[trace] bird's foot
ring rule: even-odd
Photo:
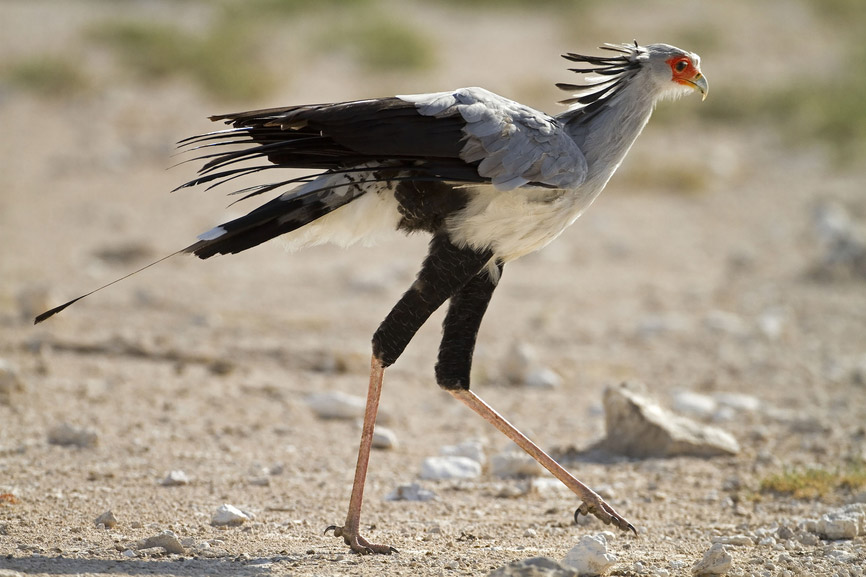
[[[620,529],[624,531],[630,530],[637,536],[637,532],[634,526],[618,513],[600,497],[596,495],[597,499],[592,500],[591,502],[585,501],[578,507],[574,514],[575,523],[577,523],[579,515],[587,515],[592,514],[606,524],[612,524]]]
[[[393,546],[371,543],[359,535],[357,531],[352,531],[344,527],[333,525],[326,528],[325,533],[332,530],[337,538],[342,536],[346,544],[355,552],[363,555],[370,554],[383,554],[388,555],[399,552]]]

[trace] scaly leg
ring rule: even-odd
[[[471,391],[467,389],[448,389],[451,394],[499,430],[519,446],[550,472],[573,492],[584,501],[575,513],[575,519],[578,514],[587,514],[591,513],[607,524],[611,523],[623,530],[630,530],[637,534],[635,527],[620,515],[597,494],[571,474],[485,402]]]
[[[371,371],[358,458],[348,512],[345,523],[342,527],[338,526],[329,526],[325,531],[333,530],[335,536],[344,538],[345,543],[354,551],[361,554],[375,553],[384,554],[390,554],[398,551],[390,546],[370,543],[359,534],[360,520],[365,482],[382,385],[383,384],[384,368],[379,360],[373,355],[371,362]]]
[[[435,310],[478,273],[491,258],[490,252],[477,252],[469,248],[457,248],[443,235],[434,235],[430,243],[430,251],[415,282],[401,298],[379,327],[373,337],[373,357],[371,363],[371,373],[360,448],[349,509],[344,527],[330,526],[325,531],[333,530],[336,536],[342,536],[351,549],[362,554],[371,553],[389,554],[397,551],[393,547],[369,543],[359,535],[359,531],[363,492],[384,370],[396,361],[417,331]]]

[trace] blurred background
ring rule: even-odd
[[[207,476],[206,466],[230,471],[229,462],[196,460],[200,454],[230,455],[237,461],[280,459],[308,473],[305,503],[281,504],[300,518],[342,516],[342,500],[326,500],[350,481],[356,431],[347,425],[315,423],[296,396],[327,388],[363,395],[371,333],[411,282],[425,252],[426,238],[396,239],[370,249],[322,247],[288,256],[277,241],[238,256],[200,261],[180,256],[82,302],[49,323],[32,328],[32,316],[187,245],[202,231],[256,206],[256,200],[229,207],[224,191],[170,190],[193,177],[196,165],[174,155],[177,140],[217,128],[206,117],[239,110],[481,86],[550,113],[562,111],[555,82],[574,82],[564,52],[595,53],[601,43],[665,42],[699,53],[710,96],[663,103],[602,197],[550,247],[509,265],[483,325],[472,378],[484,395],[546,446],[583,446],[603,435],[602,387],[627,379],[643,380],[663,401],[678,391],[748,394],[764,408],[739,411],[727,425],[743,443],[743,455],[730,466],[742,479],[723,491],[761,493],[761,479],[791,466],[820,466],[831,472],[855,462],[864,484],[866,395],[866,2],[859,0],[734,0],[686,3],[673,0],[243,0],[0,0],[0,357],[17,367],[21,382],[0,395],[0,446],[25,447],[3,472],[27,491],[30,476],[64,458],[70,483],[129,454],[142,457],[118,474],[155,477],[167,462],[183,461],[188,474]],[[442,312],[427,324],[388,375],[401,385],[384,393],[405,446],[376,466],[397,475],[436,445],[492,433],[436,392],[432,378]],[[46,429],[63,420],[102,430],[100,454],[66,457],[44,444]],[[525,344],[555,376],[545,391],[509,387],[507,364]],[[347,443],[321,449],[334,428]],[[706,484],[724,477],[707,463]],[[164,449],[147,455],[142,448],[151,442]],[[73,502],[69,514],[91,515]],[[626,475],[624,495],[638,482]]]

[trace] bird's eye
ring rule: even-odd
[[[687,60],[684,59],[677,62],[674,67],[675,71],[679,73],[683,72],[686,68],[687,68],[688,64]]]

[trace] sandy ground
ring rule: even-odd
[[[110,82],[97,60],[98,91],[65,99],[46,99],[7,89],[0,94],[0,357],[16,367],[23,384],[0,404],[0,492],[13,495],[0,506],[0,575],[61,574],[276,575],[482,575],[513,560],[544,555],[560,560],[581,536],[606,529],[595,520],[576,526],[570,520],[578,501],[564,489],[523,490],[526,481],[483,476],[473,481],[419,481],[439,498],[422,504],[383,500],[398,485],[417,481],[421,462],[444,446],[479,438],[490,455],[509,447],[506,440],[436,387],[432,375],[442,314],[434,315],[386,377],[382,406],[400,445],[372,456],[363,521],[369,538],[396,546],[399,555],[361,558],[321,531],[345,517],[359,435],[358,422],[316,419],[304,400],[311,392],[365,393],[370,334],[411,281],[424,253],[426,238],[396,238],[372,248],[318,248],[290,256],[275,242],[239,256],[202,261],[180,256],[82,302],[51,322],[33,328],[30,316],[187,245],[194,236],[251,205],[228,208],[219,191],[166,193],[193,174],[191,165],[167,171],[174,141],[211,128],[205,116],[238,106],[215,103],[184,82]],[[759,492],[761,479],[792,468],[818,466],[833,470],[864,456],[866,321],[866,283],[857,277],[816,280],[811,273],[827,252],[812,223],[816,206],[831,201],[866,221],[863,166],[838,166],[820,145],[786,143],[774,126],[704,121],[701,107],[735,96],[740,82],[780,86],[797,78],[797,69],[846,50],[799,3],[766,3],[756,14],[748,2],[732,3],[726,9],[655,3],[593,6],[591,18],[569,37],[551,10],[456,19],[463,12],[408,4],[406,16],[430,28],[440,44],[436,69],[404,77],[366,75],[337,55],[289,63],[292,81],[264,101],[243,103],[246,108],[479,84],[555,112],[553,82],[569,80],[558,52],[590,50],[601,41],[661,40],[686,46],[699,30],[713,30],[715,41],[701,56],[712,88],[710,100],[664,103],[665,121],[651,124],[600,201],[552,246],[508,266],[481,330],[473,388],[544,447],[559,455],[586,447],[604,436],[602,391],[624,380],[641,380],[663,404],[677,391],[748,394],[760,400],[761,410],[737,412],[718,424],[736,436],[743,448],[739,456],[719,459],[579,460],[568,466],[638,526],[640,536],[616,535],[608,546],[618,559],[612,574],[686,574],[716,536],[768,533],[819,516],[852,496],[842,491],[811,501]],[[0,6],[1,50],[10,57],[73,46],[76,31],[106,14],[149,10],[145,3],[5,2]],[[730,547],[733,575],[856,575],[866,560],[863,535],[852,540],[803,544],[793,541]],[[552,391],[505,385],[501,369],[515,343],[529,343],[563,382]],[[183,556],[149,549],[127,558],[130,543],[169,529],[190,546]],[[92,429],[97,445],[78,449],[48,443],[49,431],[62,423]],[[234,529],[211,526],[211,515],[224,502],[254,513],[256,519]],[[805,36],[826,49],[794,59],[784,46]],[[159,484],[170,470],[184,470],[191,483],[170,488]],[[113,529],[97,528],[93,519],[110,508],[120,523]],[[689,191],[671,191],[670,172],[689,176]],[[748,65],[748,50],[765,50],[759,71]],[[746,47],[734,34],[754,34]],[[164,17],[176,9],[158,3]]]

